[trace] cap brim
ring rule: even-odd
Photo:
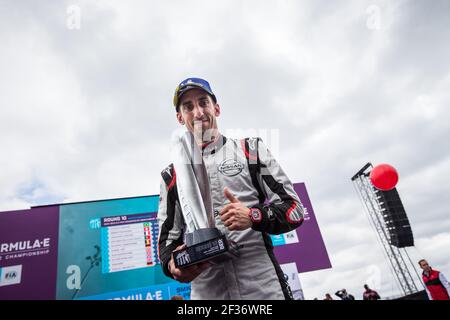
[[[178,91],[177,96],[175,96],[174,103],[175,107],[178,107],[179,101],[180,103],[181,98],[184,94],[190,90],[195,89],[200,89],[204,91],[209,94],[209,95],[214,96],[214,94],[202,86],[194,84],[190,84],[186,86],[185,86]]]

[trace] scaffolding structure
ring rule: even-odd
[[[376,190],[369,178],[370,172],[373,167],[371,163],[369,162],[354,175],[351,179],[363,203],[366,208],[371,222],[377,233],[393,272],[404,295],[408,295],[413,294],[419,291],[408,267],[407,260],[405,260],[404,255],[406,256],[412,266],[412,262],[405,248],[401,249],[391,244],[390,234],[387,226],[383,218],[382,199],[377,195]]]

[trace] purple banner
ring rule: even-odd
[[[293,232],[278,236],[273,236],[272,240],[274,244],[274,251],[278,261],[281,264],[295,262],[299,273],[322,269],[331,268],[331,264],[311,203],[304,183],[296,183],[294,188],[305,208],[305,220],[302,225]]]
[[[156,220],[157,214],[156,212],[152,213],[148,213],[136,215],[124,215],[120,216],[104,217],[101,220],[101,226],[104,227],[108,227],[120,225],[134,224],[137,223],[148,222],[154,220]]]
[[[19,299],[55,299],[56,293],[56,283],[58,240],[59,209],[57,205],[26,210],[4,212],[0,213],[0,300]]]

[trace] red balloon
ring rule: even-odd
[[[372,170],[370,174],[370,179],[373,185],[378,189],[384,191],[388,191],[394,189],[398,181],[398,173],[395,168],[388,164],[381,164],[376,166]]]

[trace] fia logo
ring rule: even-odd
[[[17,284],[19,284],[21,281],[22,265],[15,265],[17,266],[12,266],[4,267],[0,268],[0,287],[5,286]]]

